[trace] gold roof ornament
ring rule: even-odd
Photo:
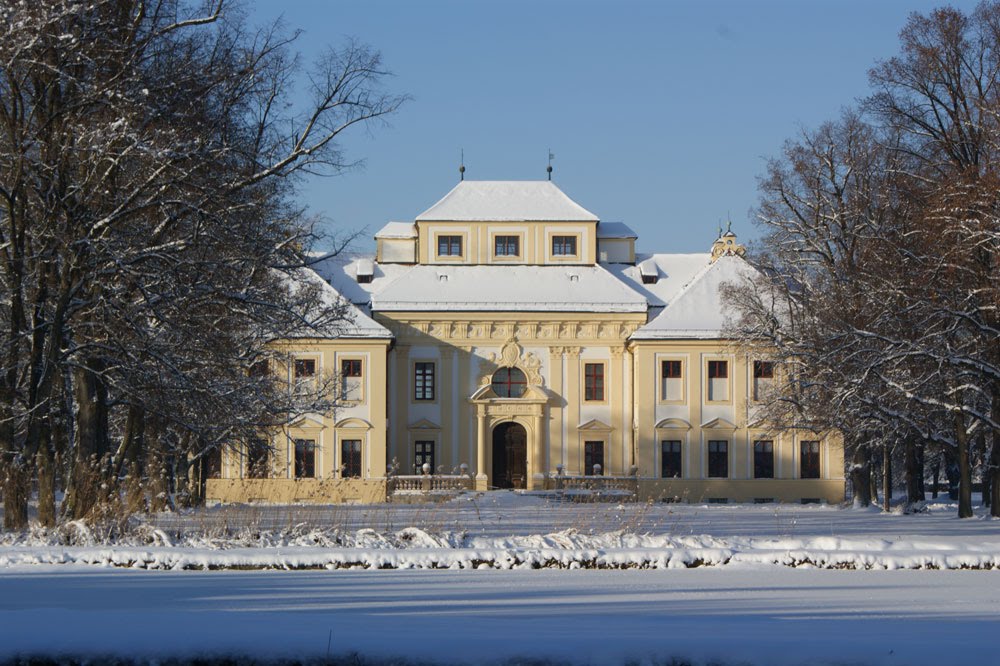
[[[714,262],[721,256],[737,256],[744,257],[746,253],[746,248],[737,242],[737,237],[731,228],[731,220],[728,224],[726,232],[722,233],[720,228],[720,235],[714,242],[711,248],[711,261]]]

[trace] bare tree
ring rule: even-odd
[[[322,299],[298,277],[315,232],[292,202],[300,173],[335,174],[350,167],[335,140],[351,127],[381,121],[405,100],[380,88],[385,73],[378,54],[355,42],[329,51],[311,72],[302,73],[290,49],[294,40],[273,27],[253,32],[227,1],[195,6],[181,1],[54,0],[3,6],[0,26],[0,279],[9,297],[0,307],[4,331],[0,377],[0,444],[4,473],[5,528],[24,527],[30,478],[45,475],[57,449],[67,457],[67,516],[84,517],[118,494],[127,464],[139,471],[144,451],[187,463],[260,427],[274,425],[296,411],[286,387],[248,370],[269,354],[270,341],[296,335],[324,335],[344,319],[344,304]],[[293,104],[292,85],[304,75],[312,98],[306,108]]]

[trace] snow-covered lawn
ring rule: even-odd
[[[79,563],[155,569],[279,568],[478,569],[545,568],[674,568],[752,564],[862,569],[1000,569],[1000,523],[984,517],[958,521],[952,504],[932,504],[928,512],[915,515],[885,514],[876,509],[862,510],[792,505],[583,504],[554,502],[536,496],[499,492],[430,505],[226,507],[157,516],[124,538],[109,544],[97,532],[71,526],[54,533],[36,531],[26,535],[0,535],[0,567],[24,564]]]
[[[1000,628],[1000,522],[984,516],[958,521],[954,506],[940,502],[918,516],[819,506],[564,504],[510,492],[436,505],[308,507],[229,507],[159,516],[117,543],[102,543],[100,534],[72,528],[56,533],[0,534],[0,660],[27,654],[107,655],[144,658],[245,654],[260,658],[324,658],[356,652],[364,657],[494,664],[528,657],[594,664],[669,663],[672,657],[700,664],[898,664],[908,666],[996,662],[996,633]],[[260,570],[203,571],[246,567]]]

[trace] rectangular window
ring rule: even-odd
[[[603,363],[586,363],[584,368],[585,370],[585,401],[604,401],[604,369],[605,367]]]
[[[438,247],[438,256],[462,256],[462,237],[457,235],[441,235],[437,237]]]
[[[296,379],[312,377],[316,375],[316,361],[313,359],[294,359],[294,375]]]
[[[728,378],[728,362],[726,361],[715,360],[715,361],[708,361],[708,374],[710,379],[723,379]]]
[[[216,447],[208,452],[203,458],[203,470],[204,478],[209,479],[220,479],[222,470],[222,452],[220,448]]]
[[[414,444],[414,463],[415,473],[421,474],[424,464],[429,465],[430,474],[435,472],[435,441],[416,441]]]
[[[494,256],[501,257],[516,257],[520,255],[520,251],[519,247],[520,241],[520,236],[499,235],[494,237],[495,249]]]
[[[713,478],[728,478],[729,474],[728,469],[728,441],[710,440],[708,443],[708,477]]]
[[[683,400],[683,391],[682,362],[679,360],[665,360],[661,362],[661,399],[665,401],[679,401]]]
[[[767,361],[753,361],[753,398],[756,402],[764,399],[766,393],[772,383],[774,375],[774,366],[773,362]]]
[[[414,365],[414,399],[418,401],[431,401],[435,399],[435,363],[431,362],[416,362]]]
[[[552,256],[575,256],[577,253],[577,236],[552,236]]]
[[[754,457],[753,461],[754,469],[754,478],[774,478],[774,456],[773,441],[767,440],[758,440],[753,443]]]
[[[297,439],[293,442],[295,446],[294,467],[295,478],[315,478],[316,458],[316,446],[315,441],[304,439]]]
[[[586,441],[584,448],[584,475],[603,475],[604,469],[604,441]]]
[[[723,401],[728,400],[728,362],[723,360],[710,360],[708,363],[708,401]]]
[[[661,443],[661,476],[664,478],[682,478],[681,440],[663,440]]]
[[[254,378],[260,378],[268,376],[269,372],[269,364],[268,359],[261,359],[251,364],[248,370],[248,376]]]
[[[820,445],[819,441],[800,441],[800,448],[801,453],[800,460],[800,478],[807,479],[816,479],[820,478]]]
[[[361,440],[353,439],[346,439],[341,441],[341,478],[361,478],[362,443]]]
[[[262,439],[252,439],[247,444],[246,469],[245,474],[246,478],[253,479],[261,479],[268,478],[269,465],[269,448],[267,442]]]
[[[341,368],[342,399],[346,401],[361,401],[363,397],[363,367],[361,359],[341,359]]]

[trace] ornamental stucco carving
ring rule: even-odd
[[[479,365],[480,385],[484,386],[491,383],[493,375],[499,367],[516,367],[523,371],[526,377],[528,385],[539,386],[543,385],[543,378],[541,372],[541,362],[533,352],[525,352],[514,337],[510,337],[503,346],[499,355],[492,351],[488,357],[481,360]]]

